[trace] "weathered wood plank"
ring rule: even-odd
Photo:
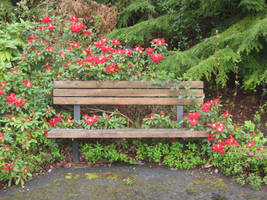
[[[75,129],[54,129],[50,131],[49,130],[47,137],[50,138],[182,138],[203,137],[207,137],[209,136],[207,131],[197,131],[181,129],[106,129],[108,130],[100,129],[95,130]]]
[[[55,96],[78,96],[82,97],[89,96],[93,97],[96,96],[111,96],[115,97],[124,96],[124,97],[131,96],[140,96],[138,97],[145,96],[178,96],[182,94],[192,95],[199,96],[203,96],[203,89],[193,89],[187,90],[183,89],[179,90],[161,89],[54,89],[53,94]]]
[[[115,105],[187,105],[202,104],[203,102],[203,98],[191,99],[166,98],[161,98],[157,97],[153,98],[137,98],[131,97],[133,98],[129,98],[117,97],[119,98],[113,97],[63,97],[55,97],[53,98],[54,104],[63,105]]]
[[[173,82],[169,82],[169,83],[163,86],[159,84],[153,84],[152,82],[148,81],[144,82],[140,81],[55,81],[54,83],[54,87],[57,88],[170,88],[173,86]],[[190,86],[190,88],[197,88],[202,89],[203,87],[203,82],[201,81],[185,81],[179,83],[180,87],[180,88],[184,88],[184,86]]]

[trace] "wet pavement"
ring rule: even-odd
[[[41,175],[26,183],[24,188],[18,187],[14,187],[4,191],[0,191],[0,200],[104,200],[140,200],[169,200],[173,199],[178,200],[267,200],[267,191],[263,189],[259,191],[252,190],[248,186],[243,187],[237,184],[229,178],[224,177],[217,174],[213,175],[209,174],[206,170],[194,170],[190,171],[172,170],[170,168],[160,167],[137,166],[133,165],[129,166],[120,165],[112,167],[95,167],[60,169],[55,169],[47,175]]]

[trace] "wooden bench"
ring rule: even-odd
[[[151,82],[131,81],[55,81],[54,84],[53,99],[53,103],[59,105],[74,105],[74,120],[80,120],[80,105],[177,105],[177,121],[180,122],[183,118],[183,106],[203,103],[203,82],[199,81],[189,82],[180,82],[178,90],[170,89],[173,87],[173,83],[169,83],[164,85],[154,84]],[[78,149],[79,143],[77,138],[177,138],[200,137],[208,137],[208,133],[205,131],[197,131],[182,129],[114,129],[104,130],[100,129],[96,130],[72,129],[52,129],[47,136],[49,138],[73,138],[73,161],[78,162],[79,158]],[[186,98],[187,95],[193,95],[199,98]],[[185,89],[189,87],[191,89]]]

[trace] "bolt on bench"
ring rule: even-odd
[[[74,120],[80,120],[80,105],[177,105],[177,121],[180,122],[183,118],[183,105],[193,105],[203,103],[203,82],[199,81],[186,82],[179,82],[179,90],[172,90],[173,83],[171,82],[163,86],[159,84],[154,84],[148,81],[144,82],[138,81],[54,81],[53,101],[56,105],[74,105]],[[177,138],[200,137],[208,137],[208,131],[198,131],[182,129],[132,129],[98,129],[94,130],[80,129],[53,129],[49,131],[47,137],[50,138],[73,138],[73,162],[78,162],[79,160],[78,150],[79,142],[77,138]],[[200,98],[189,99],[183,94],[192,95]],[[189,87],[191,89],[184,89]]]

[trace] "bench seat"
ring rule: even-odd
[[[48,133],[47,137],[50,138],[180,138],[203,137],[207,137],[209,136],[207,131],[199,131],[184,129],[132,129],[128,128],[130,129],[95,129],[91,130],[85,129],[54,129],[49,132]]]

